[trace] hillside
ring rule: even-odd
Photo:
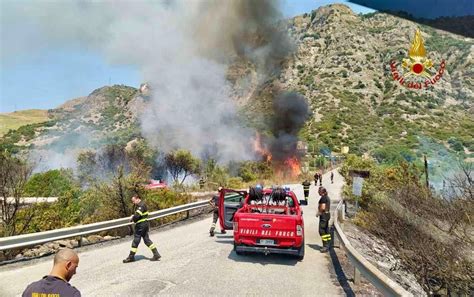
[[[297,42],[297,49],[292,58],[287,61],[283,73],[266,84],[258,97],[248,103],[248,110],[268,109],[271,104],[270,93],[276,84],[281,89],[299,91],[310,101],[313,117],[307,123],[302,135],[312,147],[326,147],[337,152],[343,146],[349,146],[351,152],[362,154],[370,153],[381,161],[390,157],[391,151],[403,151],[405,159],[410,160],[421,156],[422,152],[443,150],[469,158],[474,150],[474,126],[473,115],[474,89],[473,61],[474,53],[473,40],[421,26],[428,57],[439,64],[442,59],[446,59],[446,70],[441,80],[432,87],[421,90],[408,89],[399,85],[391,76],[390,60],[400,61],[408,56],[407,52],[417,27],[416,23],[381,13],[365,15],[356,15],[347,6],[334,4],[291,19],[287,29]]]
[[[27,149],[34,149],[38,151],[50,151],[62,154],[69,150],[75,150],[83,148],[99,148],[106,143],[126,143],[130,140],[140,136],[137,120],[138,111],[143,109],[144,96],[138,89],[121,85],[107,86],[97,89],[87,96],[68,101],[56,109],[47,110],[48,117],[42,123],[28,124],[6,134],[2,137],[0,145],[4,148],[17,152]]]
[[[348,146],[351,152],[359,154],[370,154],[382,163],[404,159],[410,161],[420,159],[423,153],[428,153],[430,159],[450,163],[453,155],[472,161],[474,149],[474,109],[473,40],[433,29],[424,25],[420,26],[428,56],[438,70],[441,59],[446,59],[446,69],[442,79],[433,86],[422,90],[412,90],[401,86],[391,77],[390,60],[400,61],[406,57],[416,29],[419,25],[413,22],[382,13],[356,15],[347,6],[336,4],[327,6],[289,20],[286,28],[297,44],[295,52],[282,63],[282,72],[259,85],[256,73],[257,67],[248,61],[237,60],[228,68],[228,79],[234,88],[233,96],[240,108],[242,116],[253,126],[262,128],[269,117],[267,110],[271,110],[272,92],[275,87],[284,90],[294,90],[304,95],[309,101],[312,113],[300,136],[308,142],[310,151],[340,151],[341,146]],[[51,120],[43,124],[29,125],[3,136],[0,146],[17,151],[24,148],[51,149],[63,152],[66,148],[89,147],[99,147],[105,143],[117,143],[124,144],[141,135],[137,119],[146,106],[148,98],[145,90],[116,85],[97,89],[88,96],[72,100],[47,113]]]
[[[46,110],[33,109],[29,110],[25,110],[6,113],[0,113],[0,137],[6,133],[10,130],[14,130],[18,128],[23,125],[32,124],[43,122],[48,120],[48,114]]]

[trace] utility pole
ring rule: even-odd
[[[427,159],[425,154],[424,157],[424,164],[425,172],[426,182],[426,186],[429,190],[429,183],[428,168],[428,164]]]

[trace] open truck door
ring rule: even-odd
[[[218,207],[219,209],[219,217],[220,225],[222,230],[233,230],[233,219],[235,212],[242,206],[243,202],[247,195],[247,191],[240,191],[228,189],[221,189],[219,197],[219,203]]]

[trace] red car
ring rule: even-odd
[[[280,188],[278,190],[272,189],[266,189],[262,191],[259,199],[255,199],[246,192],[227,189],[221,191],[219,202],[219,216],[222,229],[234,230],[234,249],[237,254],[242,254],[246,252],[254,252],[267,254],[271,253],[288,254],[297,256],[301,261],[304,257],[304,222],[301,208],[295,194],[291,191],[286,191]]]
[[[167,188],[167,184],[158,180],[150,180],[149,184],[145,185],[145,189],[163,189]]]

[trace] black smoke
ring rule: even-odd
[[[274,138],[271,140],[270,151],[274,160],[278,162],[284,161],[291,157],[300,157],[298,150],[297,151],[298,134],[301,129],[310,115],[308,103],[305,97],[295,92],[286,92],[278,95],[274,98],[273,103],[274,116],[273,117],[271,130]]]

